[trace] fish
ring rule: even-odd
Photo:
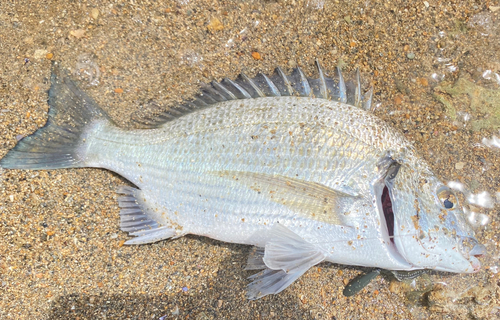
[[[198,95],[139,122],[141,128],[121,129],[71,78],[68,72],[57,63],[53,64],[48,95],[49,112],[46,125],[23,139],[0,160],[0,168],[40,170],[90,167],[110,170],[127,179],[131,185],[119,186],[120,228],[131,236],[126,245],[145,244],[195,234],[226,242],[250,245],[255,248],[248,257],[246,270],[260,270],[248,278],[247,299],[256,299],[281,292],[313,266],[325,262],[395,271],[430,270],[459,273],[475,273],[482,267],[479,259],[485,252],[467,221],[459,196],[436,177],[428,163],[419,157],[413,145],[398,131],[376,116],[373,111],[373,89],[362,88],[359,69],[352,79],[345,78],[338,67],[331,78],[316,61],[317,78],[307,77],[299,67],[287,75],[279,66],[272,75],[258,74],[252,78],[242,73],[234,81],[228,78],[202,85]],[[368,283],[374,273],[361,282]],[[357,283],[352,292],[360,291]]]

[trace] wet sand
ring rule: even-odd
[[[0,159],[22,138],[45,124],[48,109],[47,100],[51,61],[58,61],[81,81],[81,86],[119,125],[133,127],[131,120],[193,96],[200,82],[236,77],[242,71],[252,76],[260,71],[270,74],[277,65],[289,70],[299,65],[309,76],[314,74],[314,59],[319,59],[327,71],[341,65],[347,73],[359,67],[364,79],[375,86],[376,114],[405,133],[443,181],[459,181],[475,192],[500,193],[500,148],[488,148],[480,141],[498,134],[500,123],[494,112],[496,98],[479,104],[485,108],[473,108],[474,92],[500,89],[493,72],[500,73],[500,10],[498,1],[394,1],[388,2],[363,1],[181,1],[156,1],[0,1]],[[478,226],[478,239],[486,245],[491,255],[483,259],[484,269],[475,275],[432,273],[411,283],[398,283],[388,276],[379,277],[359,294],[349,299],[341,295],[345,284],[364,269],[325,263],[313,268],[282,293],[251,302],[245,299],[246,278],[253,273],[243,269],[250,248],[193,236],[141,246],[122,246],[128,236],[119,230],[119,211],[114,190],[127,182],[117,175],[99,168],[44,171],[4,170],[0,182],[0,319],[160,319],[322,319],[492,319],[500,316],[498,280],[499,231],[498,204],[491,210],[475,209],[489,219],[485,226]],[[468,93],[451,94],[444,89],[462,77],[477,87]],[[474,123],[488,119],[478,128]]]

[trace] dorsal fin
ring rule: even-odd
[[[270,77],[259,72],[255,77],[251,78],[242,73],[234,80],[225,78],[220,82],[213,81],[209,84],[201,85],[201,92],[191,100],[169,108],[159,114],[149,117],[137,118],[133,120],[142,128],[155,128],[184,115],[224,101],[277,96],[300,96],[334,100],[371,110],[371,100],[373,89],[363,96],[359,71],[358,69],[352,82],[344,80],[341,70],[337,68],[336,77],[332,78],[322,69],[318,60],[315,61],[318,74],[318,79],[306,77],[301,68],[295,68],[290,75],[286,75],[284,71],[278,67]]]

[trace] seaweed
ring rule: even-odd
[[[456,106],[465,104],[470,111],[472,118],[470,122],[472,131],[479,131],[482,129],[500,129],[500,89],[488,89],[480,86],[464,78],[460,77],[454,84],[444,83],[434,89],[434,96],[445,108],[446,114],[453,120],[457,120],[457,112],[460,111]]]

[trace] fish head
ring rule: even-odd
[[[473,273],[479,271],[481,264],[477,258],[486,253],[485,247],[478,242],[471,225],[467,221],[460,199],[464,196],[456,193],[444,184],[424,165],[412,166],[407,163],[403,163],[399,166],[396,174],[386,178],[384,182],[384,191],[381,200],[389,236],[398,253],[415,269],[432,269],[442,271],[461,273]]]

